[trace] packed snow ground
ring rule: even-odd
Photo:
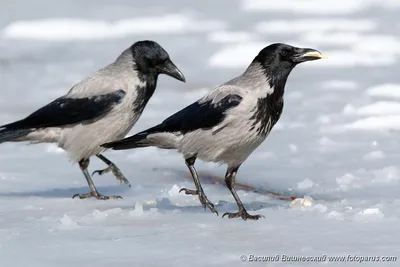
[[[185,73],[187,83],[183,84],[164,76],[160,77],[158,89],[132,133],[153,125],[174,112],[196,100],[217,85],[241,73],[261,48],[275,41],[316,48],[330,56],[327,60],[307,63],[296,68],[290,76],[286,90],[284,113],[269,137],[239,170],[238,182],[249,184],[259,189],[274,190],[289,195],[310,196],[314,201],[311,207],[290,206],[288,201],[277,200],[264,194],[239,190],[239,195],[251,213],[264,215],[265,219],[254,221],[230,220],[203,210],[197,198],[179,194],[179,187],[194,187],[181,156],[172,151],[145,149],[106,153],[132,182],[132,188],[119,184],[111,174],[93,177],[101,193],[108,194],[121,194],[125,199],[105,201],[71,199],[72,194],[88,192],[86,182],[78,167],[70,164],[65,153],[51,145],[1,144],[0,150],[0,266],[20,267],[89,266],[243,266],[240,255],[271,256],[279,255],[298,256],[344,255],[361,256],[400,256],[398,237],[400,230],[400,162],[399,149],[400,111],[399,42],[398,1],[326,1],[322,4],[315,0],[267,1],[260,0],[186,1],[182,0],[120,1],[59,1],[39,0],[31,4],[21,0],[0,2],[0,79],[2,96],[0,100],[0,122],[4,123],[21,118],[69,90],[72,85],[92,72],[115,59],[121,51],[138,39],[154,39],[167,49],[171,57]],[[205,178],[203,186],[209,198],[214,201],[220,214],[237,210],[233,198],[224,186],[209,184]],[[223,176],[225,167],[198,161],[198,171]],[[342,266],[355,264],[350,262],[307,262],[307,266]],[[299,266],[299,262],[281,262],[270,262],[270,266]],[[400,259],[395,263],[365,263],[365,266],[398,266]],[[105,166],[94,158],[89,166],[92,171]]]

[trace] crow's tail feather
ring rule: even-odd
[[[116,141],[103,144],[102,146],[107,148],[111,148],[114,150],[119,150],[144,147],[152,146],[152,142],[150,142],[147,138],[148,133],[146,132],[142,132],[135,135],[119,140]]]
[[[163,149],[175,149],[175,145],[174,140],[167,137],[170,133],[163,123],[153,127],[129,137],[119,140],[101,145],[102,147],[111,148],[114,150],[121,150],[135,148],[141,148],[154,146]]]
[[[8,124],[10,125],[5,125],[0,127],[0,143],[1,143],[14,140],[15,139],[23,137],[27,135],[33,131],[30,129],[20,129],[13,127],[12,128],[12,124]]]

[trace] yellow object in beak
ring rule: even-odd
[[[316,51],[311,51],[313,52],[308,52],[302,55],[302,57],[311,57],[323,59],[324,57],[324,59],[328,58],[327,56],[320,53]]]

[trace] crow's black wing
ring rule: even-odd
[[[213,127],[222,122],[226,115],[226,111],[239,105],[242,99],[242,97],[236,94],[229,94],[217,102],[213,103],[212,100],[206,101],[198,101],[190,105],[166,119],[160,124],[144,132],[180,132],[184,134],[199,129],[208,129]]]
[[[183,134],[199,129],[208,129],[213,127],[222,122],[226,115],[226,111],[239,105],[242,99],[242,97],[236,94],[229,94],[217,102],[212,103],[212,100],[206,101],[200,100],[190,105],[166,119],[160,124],[132,136],[123,139],[101,145],[104,147],[111,148],[117,150],[141,147],[146,147],[152,144],[147,141],[147,136],[155,133],[168,132],[174,133],[179,132]]]
[[[84,123],[100,117],[104,115],[112,109],[115,105],[120,104],[126,93],[122,90],[118,90],[107,94],[100,95],[82,98],[74,98],[62,97],[57,99],[33,113],[24,119],[0,127],[0,129],[5,129],[9,130],[16,129],[27,129],[49,127],[59,127],[79,123]]]

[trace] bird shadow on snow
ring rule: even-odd
[[[357,188],[353,188],[347,192],[342,191],[335,189],[329,188],[326,190],[322,190],[316,191],[311,189],[305,190],[301,190],[291,189],[290,191],[283,188],[265,188],[265,186],[261,186],[256,184],[252,184],[236,182],[235,187],[236,191],[241,191],[255,193],[264,196],[268,196],[271,201],[275,201],[279,204],[275,206],[281,206],[291,201],[295,198],[311,197],[314,201],[322,201],[328,203],[342,201],[345,197],[346,199],[359,198],[365,198],[372,195],[379,196],[379,192],[373,192],[375,187],[371,187],[371,191],[364,188],[358,190]],[[201,181],[202,185],[210,185],[224,188],[228,190],[225,184],[223,177],[212,173],[209,171],[203,171],[199,170],[198,174]],[[192,180],[190,173],[178,169],[168,168],[155,168],[152,170],[160,171],[164,171],[175,174],[176,176],[186,178],[184,181]],[[387,192],[387,190],[393,191],[396,187],[386,188],[381,192]],[[262,203],[254,202],[255,206]],[[264,203],[267,207],[270,203]],[[243,204],[252,206],[252,204]]]
[[[86,186],[82,186],[84,187],[65,188],[47,189],[49,190],[35,191],[13,192],[0,192],[0,197],[32,197],[55,198],[71,198],[74,194],[88,193],[90,189]],[[97,189],[101,194],[108,195],[119,195],[131,189],[127,185],[126,187],[118,185],[119,186],[98,186]]]
[[[159,200],[154,204],[143,204],[143,211],[149,210],[152,208],[157,208],[160,213],[168,211],[179,210],[184,213],[187,212],[196,213],[200,213],[205,211],[205,210],[200,204],[196,205],[183,205],[179,203],[172,203],[168,198],[163,198]],[[281,207],[283,203],[275,202],[269,202],[271,203],[260,201],[254,201],[250,202],[243,203],[248,211],[255,211],[267,208],[274,208]],[[214,206],[218,211],[220,215],[226,212],[235,212],[238,208],[235,202],[227,202],[223,200],[220,200],[213,203],[217,203]],[[206,212],[210,212],[207,208]]]
[[[86,186],[81,187],[65,188],[56,188],[44,190],[35,190],[19,192],[0,192],[0,197],[30,197],[53,198],[71,198],[74,194],[83,193],[88,193],[90,189]],[[169,198],[159,198],[155,197],[150,203],[145,201],[141,203],[144,211],[148,211],[152,208],[157,208],[160,213],[173,211],[174,210],[180,210],[180,212],[197,213],[205,212],[201,204],[173,203]],[[270,197],[264,201],[245,201],[244,204],[249,212],[270,208],[280,208],[285,207],[288,201],[279,199],[269,194]],[[97,188],[100,193],[106,195],[123,195],[131,189],[127,186],[121,185],[116,185],[114,186],[98,186]],[[225,212],[233,212],[237,210],[237,204],[233,201],[219,200],[215,201],[212,196],[209,196],[210,200],[214,200],[213,202],[221,215]],[[223,182],[223,178],[218,177],[206,172],[198,172],[203,184],[210,184],[221,187],[226,187]],[[238,185],[237,189],[262,195],[266,195],[263,190],[257,189],[252,186],[244,185]],[[174,170],[169,169],[169,171],[176,173],[176,175],[183,178],[182,181],[192,180],[186,171]],[[135,206],[135,202],[128,205],[116,202],[114,207],[130,210]],[[111,208],[107,205],[107,209]]]

